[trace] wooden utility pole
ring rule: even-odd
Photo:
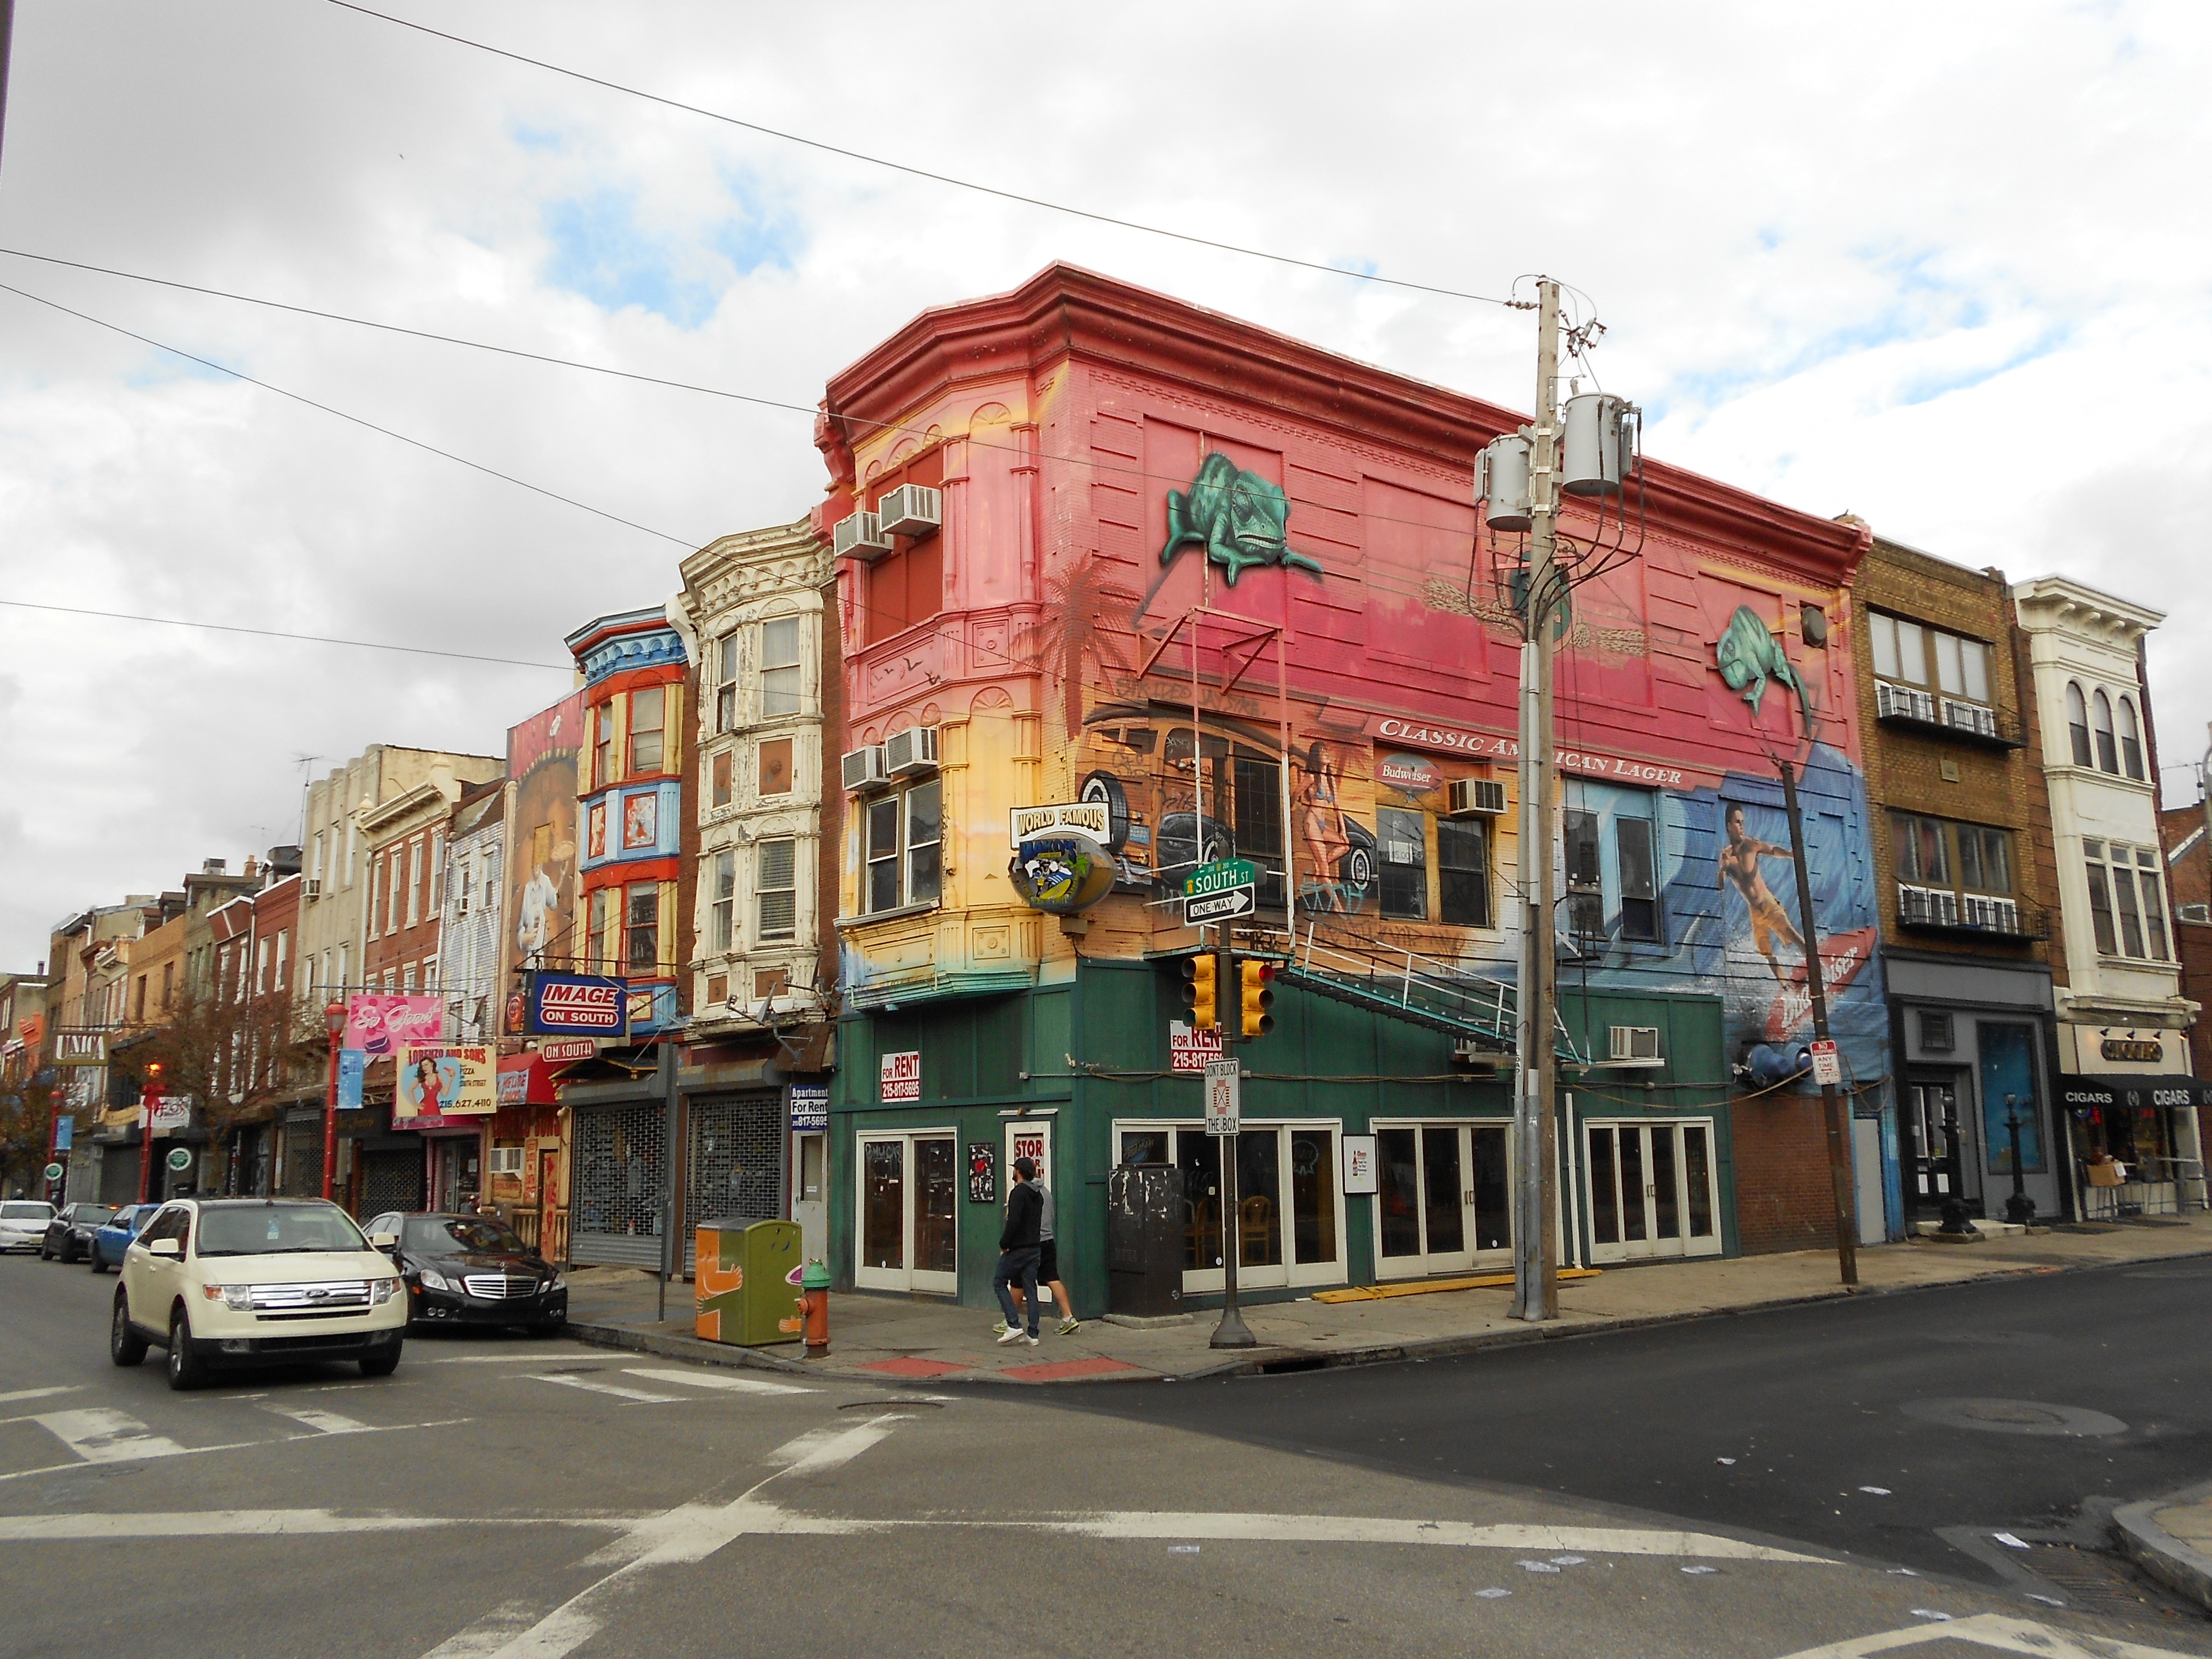
[[[1778,761],[1791,844],[1814,1037],[1824,1042],[1831,1040],[1821,953],[1797,788],[1790,763]],[[1850,1148],[1844,1103],[1834,1085],[1824,1081],[1820,1085],[1828,1146],[1836,1242],[1841,1281],[1845,1286],[1856,1287],[1855,1204],[1851,1184]]]
[[[1555,280],[1539,281],[1539,355],[1529,495],[1531,526],[1524,607],[1528,636],[1522,650],[1519,764],[1520,814],[1518,859],[1522,907],[1516,1027],[1518,1068],[1514,1317],[1530,1321],[1553,1320],[1559,1316],[1555,1127],[1553,1106],[1555,1091],[1556,960],[1553,907],[1554,757],[1553,709],[1554,549],[1559,498],[1559,435],[1557,413],[1559,288]]]

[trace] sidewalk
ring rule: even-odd
[[[700,1341],[692,1335],[691,1286],[679,1282],[668,1285],[669,1321],[654,1322],[655,1281],[650,1273],[606,1268],[571,1270],[571,1334],[586,1342],[723,1364],[881,1382],[1046,1383],[1063,1381],[1184,1379],[1238,1371],[1274,1371],[1440,1356],[1492,1346],[1832,1299],[1843,1296],[1832,1251],[1618,1267],[1560,1284],[1561,1319],[1534,1328],[1508,1316],[1510,1291],[1504,1286],[1325,1304],[1307,1300],[1246,1306],[1245,1319],[1261,1346],[1227,1352],[1207,1346],[1218,1315],[1210,1310],[1145,1328],[1088,1319],[1073,1337],[1054,1336],[1048,1320],[1040,1347],[994,1343],[991,1313],[929,1299],[841,1293],[831,1297],[831,1353],[808,1362],[797,1344],[750,1350]],[[1891,1292],[2002,1275],[2044,1273],[2114,1263],[2212,1255],[2212,1216],[1996,1237],[1960,1246],[1919,1242],[1863,1249],[1858,1254],[1862,1294]]]
[[[2144,1503],[2121,1507],[2112,1519],[2123,1549],[2159,1580],[2212,1611],[2212,1482]]]

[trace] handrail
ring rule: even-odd
[[[1302,946],[1293,937],[1293,967],[1323,978],[1365,981],[1361,994],[1450,1023],[1497,1042],[1511,1043],[1517,1030],[1517,988],[1504,979],[1469,972],[1456,965],[1401,946],[1369,942],[1358,945],[1319,941],[1316,920],[1310,920]],[[1587,1064],[1555,1009],[1554,1026],[1559,1052],[1577,1064]],[[1431,1001],[1416,1000],[1417,992]]]

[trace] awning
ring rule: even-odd
[[[555,1106],[560,1103],[558,1076],[568,1062],[546,1062],[533,1053],[501,1057],[497,1064],[497,1099],[501,1108],[529,1105]]]
[[[2057,1079],[2059,1103],[2067,1109],[2084,1111],[2099,1108],[2140,1109],[2212,1106],[2212,1083],[2184,1074],[2144,1075],[2062,1075]]]

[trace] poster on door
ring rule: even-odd
[[[995,1150],[989,1142],[970,1142],[968,1146],[968,1199],[971,1204],[989,1205],[997,1202],[995,1164]]]
[[[1040,1183],[1048,1188],[1052,1183],[1050,1157],[1050,1124],[1042,1122],[1034,1123],[1010,1123],[1006,1129],[1007,1159],[1010,1169],[1017,1158],[1028,1158],[1034,1162]]]

